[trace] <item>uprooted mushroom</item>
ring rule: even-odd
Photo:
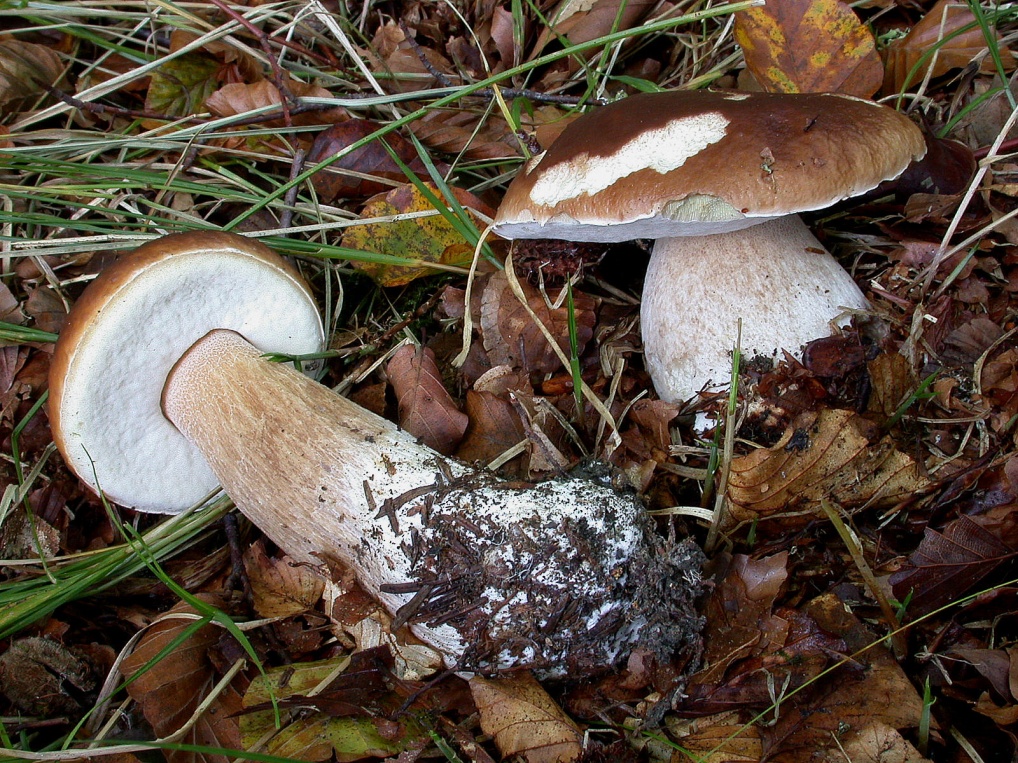
[[[275,253],[255,241],[222,232],[173,235],[148,243],[99,275],[78,301],[56,348],[51,381],[50,413],[55,439],[68,464],[90,488],[125,506],[149,512],[180,512],[220,483],[242,512],[295,560],[316,565],[336,560],[352,569],[361,584],[418,637],[440,651],[449,667],[490,673],[527,665],[551,674],[608,668],[638,646],[665,655],[696,643],[699,624],[693,602],[700,590],[701,551],[690,541],[672,542],[659,535],[636,497],[593,475],[531,484],[511,483],[436,453],[385,420],[325,388],[287,364],[273,362],[263,354],[311,355],[323,347],[324,332],[310,292],[297,273]]]

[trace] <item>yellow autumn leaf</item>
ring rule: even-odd
[[[473,256],[473,247],[445,217],[438,213],[426,195],[416,185],[404,184],[387,193],[376,195],[367,201],[360,215],[365,224],[351,226],[343,236],[343,246],[352,249],[414,260],[420,264],[404,265],[352,260],[352,265],[370,276],[381,285],[387,287],[404,285],[416,278],[434,274],[437,270],[427,267],[428,263],[468,266]],[[493,212],[481,200],[464,190],[453,188],[452,193],[462,207],[476,209],[487,215]],[[475,227],[485,227],[479,217],[468,211]],[[426,185],[432,195],[442,200],[442,192],[431,185]]]
[[[878,90],[882,82],[883,68],[872,33],[858,18],[849,6],[839,0],[784,0],[736,13],[735,37],[743,49],[747,67],[764,90],[771,92],[836,92],[868,98]]]

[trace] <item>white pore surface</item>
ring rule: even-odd
[[[324,347],[324,332],[319,314],[309,294],[291,275],[240,251],[227,253],[203,251],[164,259],[147,268],[119,290],[84,333],[69,364],[60,414],[67,446],[65,454],[75,472],[118,504],[148,512],[176,513],[198,501],[219,484],[203,457],[162,414],[159,401],[168,371],[188,347],[215,327],[236,330],[262,351],[298,354],[318,352]]]
[[[741,349],[744,360],[759,355],[780,359],[782,349],[798,357],[805,343],[832,334],[832,322],[847,325],[846,311],[864,309],[869,306],[859,287],[796,216],[789,216],[741,231],[712,237],[661,239],[656,243],[646,277],[641,310],[641,323],[646,365],[660,398],[675,403],[692,398],[699,390],[728,387],[731,378],[732,354],[738,335],[738,320],[742,319]]]

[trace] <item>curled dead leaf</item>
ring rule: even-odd
[[[826,409],[816,413],[803,414],[789,427],[777,445],[732,459],[728,488],[732,517],[737,521],[748,521],[780,515],[788,520],[791,516],[806,517],[820,511],[819,500],[827,499],[849,510],[870,506],[886,507],[919,490],[926,483],[913,459],[897,449],[890,437],[881,435],[877,427],[857,414],[843,410]]]
[[[988,53],[987,42],[971,11],[966,5],[955,0],[939,0],[912,28],[906,36],[888,45],[884,85],[885,90],[891,93],[918,86],[932,67],[931,77],[939,77],[954,69],[963,68],[978,57],[983,71],[992,72],[995,65]],[[1000,49],[1002,62],[1007,70],[1012,70],[1017,62],[1009,49],[1001,44]],[[960,31],[967,26],[971,27],[965,31]],[[929,55],[934,50],[937,55]]]
[[[263,543],[259,541],[252,545],[245,554],[244,560],[256,611],[261,617],[268,618],[296,616],[310,610],[321,597],[325,587],[325,580],[312,569],[304,565],[297,565],[287,557],[271,558],[266,554]]]
[[[529,312],[512,291],[504,272],[497,272],[488,281],[482,294],[480,322],[484,346],[493,365],[507,365],[533,373],[551,373],[562,368],[561,360],[547,341]],[[569,355],[569,312],[564,303],[558,305],[548,302],[551,298],[526,282],[520,282],[530,309],[556,339],[564,354]],[[596,300],[586,294],[574,292],[574,312],[579,353],[591,339],[596,318]]]

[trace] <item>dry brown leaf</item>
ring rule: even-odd
[[[671,763],[688,763],[691,759],[705,763],[757,763],[763,758],[763,746],[759,729],[752,725],[746,726],[737,713],[726,712],[684,722],[681,727],[674,722],[669,730],[683,749],[693,755],[680,751],[673,752]]]
[[[249,84],[245,83],[230,83],[221,87],[206,98],[205,106],[214,116],[223,117],[245,114],[268,107],[279,107],[283,101],[282,95],[276,85],[266,79]],[[293,125],[320,124],[344,118],[346,112],[342,109],[334,109],[327,112],[316,112],[295,115],[292,119]],[[302,97],[313,97],[326,98],[332,95],[328,90],[314,83],[306,83],[290,79],[285,84],[295,96]],[[283,123],[279,120],[275,122],[265,122],[262,126]]]
[[[582,750],[582,733],[528,671],[499,679],[488,679],[476,677],[470,680],[470,688],[479,713],[482,730],[493,738],[504,758],[520,754],[529,763],[561,763],[578,759]]]
[[[920,754],[917,749],[895,729],[884,723],[874,722],[860,728],[851,730],[839,738],[839,744],[828,748],[820,755],[824,757],[809,759],[817,763],[828,761],[832,763],[842,763],[847,760],[853,763],[922,763],[929,760]]]
[[[719,682],[734,662],[756,652],[763,637],[766,621],[770,618],[775,600],[788,576],[787,566],[788,556],[787,551],[760,559],[753,559],[744,555],[736,555],[724,579],[712,592],[707,603],[707,630],[704,635],[706,668],[693,680],[697,683],[708,684]]]
[[[52,48],[42,45],[24,42],[14,39],[0,40],[0,104],[4,112],[12,112],[29,105],[30,101],[46,93],[46,86],[52,86],[58,83],[62,76],[63,68],[59,55]]]
[[[728,489],[733,518],[739,522],[765,518],[778,512],[782,515],[809,515],[820,511],[819,500],[826,499],[851,511],[865,506],[886,507],[919,490],[925,483],[913,459],[897,449],[890,437],[882,436],[872,423],[849,411],[826,409],[816,413],[803,414],[788,428],[779,442],[771,448],[757,450],[732,460]]]
[[[923,539],[916,550],[910,555],[908,565],[892,575],[889,580],[899,601],[909,600],[909,614],[915,616],[930,612],[945,604],[958,598],[970,590],[981,580],[1007,560],[1013,558],[1015,551],[993,532],[981,526],[976,519],[963,514],[947,524],[942,534],[931,528],[926,528]]]
[[[371,195],[391,191],[394,185],[405,183],[407,176],[379,140],[374,140],[348,153],[312,175],[312,184],[324,202],[331,203],[340,198]],[[307,165],[313,166],[378,131],[383,124],[369,120],[352,119],[337,124],[323,131],[316,137],[307,157]],[[413,173],[420,177],[427,177],[427,171],[413,144],[397,133],[391,132],[384,137],[385,143]],[[436,168],[443,174],[447,166],[439,162]]]
[[[295,616],[310,611],[321,597],[325,587],[325,580],[311,568],[293,563],[288,557],[271,558],[266,554],[263,543],[259,540],[250,547],[244,556],[245,568],[251,587],[255,610],[261,617],[268,618]]]
[[[510,402],[489,392],[479,392],[472,390],[467,392],[465,406],[469,421],[464,437],[456,453],[457,458],[470,462],[490,462],[525,439],[526,435],[518,414]]]
[[[196,621],[196,611],[184,602],[175,606],[147,631],[132,653],[123,662],[121,668],[126,678],[134,678],[128,685],[128,693],[139,705],[146,719],[160,738],[178,731],[188,721],[215,681],[215,674],[207,652],[219,639],[220,631],[211,625],[203,626],[161,659],[146,669],[146,665]],[[242,749],[237,718],[242,709],[241,697],[232,687],[228,687],[212,703],[203,715],[179,742],[231,749]],[[186,751],[167,751],[167,763],[226,763],[226,757]],[[202,597],[215,604],[214,597]]]
[[[491,276],[482,293],[480,324],[485,348],[493,365],[507,365],[533,373],[545,374],[561,370],[562,363],[526,309],[512,292],[505,274],[501,271]],[[568,358],[570,352],[568,323],[569,312],[564,303],[558,307],[550,306],[540,291],[526,282],[520,282],[530,308],[558,342],[559,346]],[[574,310],[579,354],[593,335],[596,318],[596,301],[588,295],[574,291]]]
[[[13,640],[0,655],[0,691],[23,712],[45,718],[71,713],[81,713],[89,692],[96,688],[97,681],[89,662],[75,649],[48,638],[30,637]]]
[[[466,109],[432,110],[423,118],[414,122],[410,126],[416,136],[428,147],[437,151],[453,155],[462,154],[463,158],[473,160],[490,160],[522,157],[522,150],[518,140],[501,115],[488,115],[482,125],[478,123],[483,115]]]
[[[878,91],[882,81],[883,68],[872,33],[859,19],[848,5],[838,0],[783,0],[736,13],[736,39],[743,49],[747,67],[765,91],[790,93],[837,92],[868,98]]]
[[[24,305],[25,314],[34,320],[34,326],[40,330],[59,333],[67,316],[67,308],[60,296],[51,288],[47,286],[42,286],[31,291],[27,300]]]
[[[882,353],[866,364],[871,383],[871,392],[868,404],[868,410],[886,417],[892,416],[905,399],[916,387],[909,361],[903,356],[897,353]]]
[[[788,763],[806,763],[816,761],[816,751],[831,748],[831,739],[838,738],[847,741],[859,735],[860,749],[868,749],[868,730],[878,724],[894,729],[914,728],[918,723],[922,712],[922,700],[902,669],[881,642],[880,636],[867,628],[848,610],[843,602],[832,594],[825,594],[809,603],[804,609],[825,631],[843,639],[853,659],[843,664],[833,676],[828,676],[803,697],[782,704],[780,716],[768,735],[772,741],[768,758]],[[823,760],[844,761],[845,757],[832,756]]]
[[[656,4],[655,0],[561,0],[549,18],[550,24],[544,27],[529,55],[533,58],[539,56],[549,42],[565,37],[571,44],[579,44],[614,32],[633,28]],[[569,61],[569,71],[576,71],[580,65],[574,58]],[[599,50],[587,51],[586,56],[598,55]]]
[[[404,344],[393,356],[386,369],[398,402],[400,426],[428,446],[446,455],[455,451],[465,432],[468,424],[468,416],[460,411],[446,389],[433,351],[427,348]]]
[[[941,76],[955,69],[967,67],[975,58],[980,57],[982,71],[995,72],[995,65],[988,53],[988,46],[978,25],[966,31],[958,33],[961,28],[973,24],[975,18],[967,5],[956,0],[941,0],[912,27],[906,36],[888,45],[884,87],[888,93],[900,92],[904,89],[915,89],[924,79],[931,65],[933,77]],[[1007,70],[1015,68],[1015,59],[1006,47],[1000,45],[1002,61]],[[917,64],[921,65],[915,73],[909,74]],[[936,50],[936,56],[928,56],[932,50]]]

